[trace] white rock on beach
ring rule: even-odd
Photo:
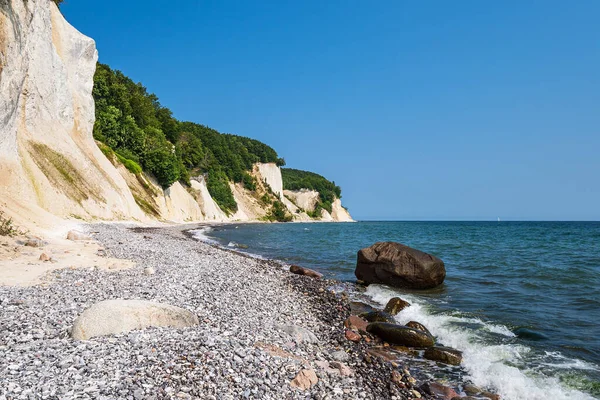
[[[200,324],[198,317],[189,311],[178,307],[149,301],[115,299],[117,300],[108,300],[97,303],[86,310],[75,320],[71,333],[72,338],[78,340],[86,340],[94,337],[122,333],[152,327],[165,327],[182,328]]]

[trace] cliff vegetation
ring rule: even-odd
[[[307,189],[319,192],[319,199],[311,216],[316,217],[320,216],[321,209],[326,209],[330,214],[332,211],[332,204],[336,198],[341,199],[341,188],[331,181],[318,174],[312,172],[288,168],[282,168],[283,187],[287,190],[296,190]]]
[[[98,64],[94,80],[93,94],[96,106],[96,121],[94,127],[94,138],[116,153],[118,160],[135,173],[140,168],[156,177],[159,184],[166,188],[175,182],[180,181],[189,185],[190,176],[205,174],[208,190],[221,209],[228,213],[237,212],[237,206],[229,185],[229,181],[242,183],[246,189],[256,190],[256,183],[250,172],[254,163],[274,163],[280,166],[285,165],[285,160],[279,157],[275,150],[260,141],[231,134],[223,134],[209,127],[196,123],[179,121],[172,116],[172,112],[161,104],[157,96],[151,93],[140,83],[136,83],[119,71],[113,70],[105,64]]]

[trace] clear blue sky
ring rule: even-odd
[[[180,119],[203,123],[220,131],[254,137],[274,147],[291,167],[319,172],[343,187],[343,201],[356,219],[548,219],[600,220],[600,2],[595,0],[562,1],[259,1],[139,1],[109,2],[66,0],[62,11],[75,27],[96,40],[101,60],[147,86]]]

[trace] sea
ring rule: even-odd
[[[354,296],[382,306],[392,297],[399,296],[413,304],[395,317],[400,324],[415,320],[425,325],[441,343],[463,351],[463,364],[454,376],[463,383],[468,382],[494,391],[507,400],[559,400],[600,399],[600,222],[368,222],[344,223],[232,224],[200,228],[194,232],[198,239],[261,257],[315,269],[329,278],[351,283],[357,281],[354,273],[358,250],[380,241],[396,241],[437,256],[444,261],[447,274],[443,286],[427,291],[413,291],[392,288],[384,285],[369,285],[366,289],[356,285]]]

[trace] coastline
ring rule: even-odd
[[[0,374],[9,378],[0,385],[0,394],[10,399],[26,393],[62,397],[78,394],[89,397],[180,398],[320,398],[428,398],[409,374],[405,374],[403,388],[391,382],[392,365],[366,354],[366,344],[349,342],[344,336],[343,322],[350,314],[347,297],[331,290],[342,283],[331,280],[316,280],[284,271],[278,262],[258,259],[236,252],[217,248],[190,238],[183,232],[191,227],[214,224],[193,224],[153,227],[127,226],[123,224],[92,224],[88,229],[110,257],[133,260],[137,265],[127,269],[108,272],[96,267],[54,270],[47,274],[52,278],[47,284],[27,287],[0,286],[0,330],[7,333],[0,343]],[[143,299],[164,302],[190,310],[198,315],[201,325],[186,329],[154,328],[81,342],[69,339],[69,331],[76,316],[96,302],[110,298]],[[306,391],[293,388],[289,383],[304,369],[314,370],[319,381]],[[284,326],[297,326],[313,333],[317,341],[299,339],[286,333]],[[151,265],[157,272],[150,276],[144,275],[143,269]],[[332,367],[340,364],[349,369],[342,372]]]

